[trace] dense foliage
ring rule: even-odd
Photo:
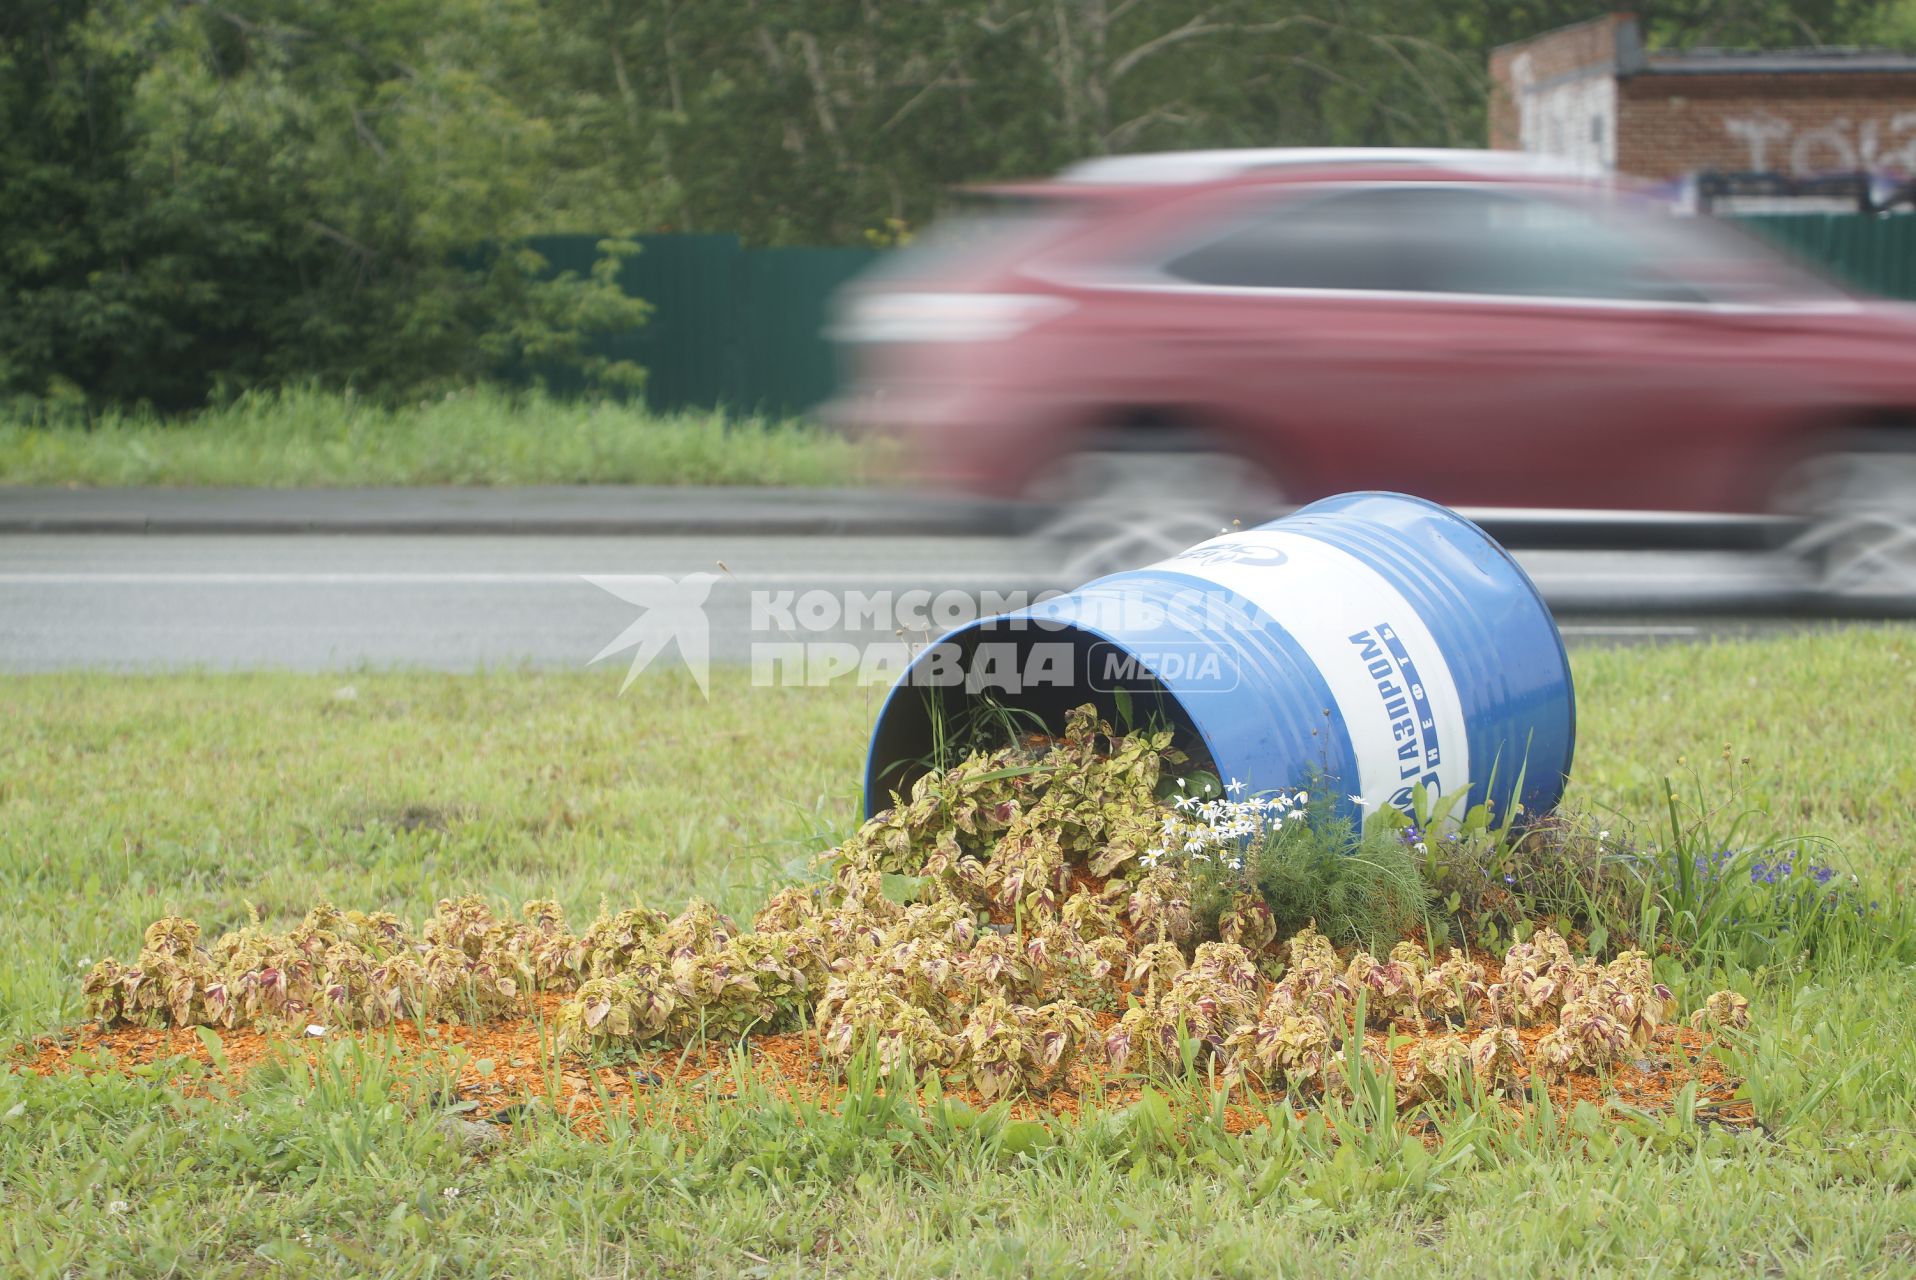
[[[183,407],[245,387],[311,378],[368,391],[410,391],[528,365],[571,364],[615,383],[638,375],[590,356],[589,333],[634,324],[643,310],[611,284],[622,243],[608,240],[600,273],[554,281],[521,241],[534,232],[720,231],[762,242],[885,242],[923,224],[950,183],[1047,171],[1087,153],[1251,144],[1479,144],[1485,127],[1487,50],[1592,12],[1574,0],[1403,4],[1372,0],[985,0],[715,4],[676,0],[15,0],[0,9],[0,294],[0,394]],[[1652,44],[1804,44],[1907,35],[1907,9],[1882,0],[1670,0],[1642,7]]]
[[[591,278],[547,278],[544,262],[516,241],[563,218],[551,187],[556,122],[514,94],[506,65],[521,52],[527,13],[479,0],[443,5],[281,0],[225,7],[174,0],[20,0],[0,13],[0,295],[0,390],[54,405],[85,400],[186,408],[226,392],[311,378],[372,392],[424,390],[535,362],[571,363],[604,380],[632,382],[638,370],[591,357],[585,343],[591,331],[639,324],[646,309],[612,282],[625,243],[609,240]]]
[[[1488,100],[1487,59],[1491,48],[1602,12],[1582,0],[966,0],[712,5],[688,0],[596,0],[581,6],[568,68],[599,121],[652,161],[660,216],[685,229],[738,232],[758,241],[840,242],[922,224],[946,184],[1048,171],[1085,155],[1161,149],[1258,145],[1483,145]],[[1651,45],[1790,46],[1895,37],[1881,19],[1889,0],[1662,0],[1637,6]]]

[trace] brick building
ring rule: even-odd
[[[1763,52],[1706,50],[1673,53],[1645,51],[1635,16],[1617,12],[1496,49],[1491,56],[1490,146],[1556,155],[1597,169],[1657,180],[1677,179],[1700,171],[1771,172],[1802,176],[1862,171],[1916,177],[1916,56],[1850,49]]]

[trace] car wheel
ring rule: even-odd
[[[1916,431],[1865,433],[1851,436],[1798,469],[1787,488],[1787,508],[1805,522],[1787,549],[1808,569],[1816,590],[1832,600],[1861,604],[1916,606]]]
[[[1282,513],[1285,505],[1277,485],[1263,469],[1234,454],[1206,450],[1110,449],[1075,454],[1043,493],[1055,514],[1039,531],[1053,555],[1059,578],[1070,585],[1160,561],[1234,528],[1258,525]]]

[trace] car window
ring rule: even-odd
[[[1647,239],[1672,276],[1690,284],[1715,301],[1760,306],[1823,304],[1851,299],[1851,293],[1813,266],[1740,227],[1709,217],[1640,212],[1629,220],[1632,232]]]
[[[1238,220],[1226,231],[1164,264],[1167,275],[1200,284],[1261,288],[1308,288],[1398,290],[1417,288],[1392,206],[1395,192],[1364,191],[1321,198],[1293,198],[1246,220]]]
[[[1163,269],[1173,277],[1197,283],[1265,288],[1314,288],[1651,301],[1700,301],[1704,294],[1670,270],[1659,243],[1609,219],[1597,206],[1500,190],[1432,184],[1359,189],[1319,198],[1291,199],[1231,226],[1210,241],[1173,257]]]

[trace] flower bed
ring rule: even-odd
[[[1154,1079],[1232,1088],[1248,1110],[1338,1098],[1382,1080],[1402,1106],[1469,1098],[1522,1099],[1541,1087],[1562,1101],[1608,1095],[1660,1107],[1686,1083],[1725,1103],[1733,1086],[1708,1048],[1716,1032],[1742,1027],[1748,1006],[1731,992],[1712,996],[1686,1026],[1672,1026],[1673,1000],[1640,950],[1597,962],[1545,927],[1497,958],[1403,940],[1388,949],[1338,948],[1308,923],[1283,937],[1268,900],[1243,882],[1246,846],[1267,847],[1308,828],[1306,797],[1196,798],[1167,733],[1116,733],[1085,709],[1071,715],[1064,736],[1018,743],[933,773],[817,863],[818,879],[778,891],[746,929],[702,901],[673,916],[639,906],[607,911],[576,933],[553,902],[527,903],[519,920],[500,919],[479,899],[446,900],[418,930],[392,916],[317,908],[285,934],[250,925],[206,942],[194,922],[171,917],[152,924],[137,958],[100,963],[85,980],[94,1029],[39,1048],[35,1070],[217,1054],[212,1042],[185,1028],[213,1028],[224,1065],[240,1070],[283,1045],[355,1033],[387,1036],[408,1053],[460,1049],[460,1086],[474,1102],[504,1104],[531,1094],[591,1110],[656,1075],[711,1088],[737,1087],[727,1051],[742,1040],[757,1078],[789,1096],[830,1101],[861,1053],[892,1079],[1037,1111],[1070,1111],[1086,1096],[1122,1097]]]

